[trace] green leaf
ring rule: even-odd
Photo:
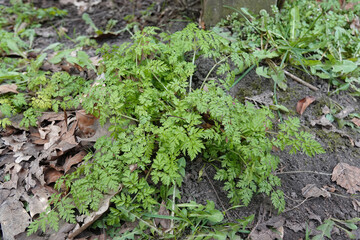
[[[283,112],[289,113],[289,108],[288,110],[285,106],[281,105],[270,105],[269,108],[273,110],[279,110]]]
[[[85,13],[82,15],[82,19],[87,23],[85,24],[88,24],[93,28],[96,33],[99,31],[99,30],[94,23],[90,17],[89,14]]]
[[[344,61],[339,62],[341,61],[338,62],[332,67],[334,72],[338,72],[343,74],[347,74],[352,72],[357,68],[357,64],[351,61],[347,60],[342,60]]]
[[[24,58],[26,58],[26,56],[19,48],[16,42],[17,41],[10,40],[6,40],[7,45],[9,49],[10,49],[14,52],[18,54]]]
[[[321,231],[322,233],[318,235],[316,235],[313,239],[317,240],[324,239],[324,236],[329,237],[327,238],[331,239],[331,232],[333,228],[335,223],[331,220],[330,219],[326,219],[323,224],[317,227],[317,230]]]
[[[297,38],[298,34],[297,29],[300,28],[300,15],[298,6],[293,6],[295,7],[291,8],[290,13],[291,18],[290,23],[290,39],[294,40],[295,39]]]
[[[257,67],[256,69],[256,73],[260,76],[262,76],[266,78],[270,78],[270,75],[268,73],[268,67]]]

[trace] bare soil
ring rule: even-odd
[[[359,217],[359,212],[354,209],[352,196],[331,180],[331,174],[336,164],[343,162],[360,168],[360,149],[352,143],[360,139],[359,133],[346,126],[341,130],[344,134],[333,132],[327,132],[320,126],[310,124],[311,120],[315,120],[322,116],[321,108],[335,104],[343,107],[350,106],[355,108],[354,112],[359,111],[359,98],[350,96],[346,93],[340,93],[329,96],[328,83],[325,81],[288,67],[289,71],[309,82],[321,90],[315,92],[289,78],[287,80],[288,89],[285,91],[277,90],[279,104],[286,106],[291,112],[281,116],[286,119],[290,116],[296,116],[300,118],[303,129],[312,133],[325,149],[326,153],[311,158],[299,153],[291,155],[286,152],[274,151],[281,159],[281,165],[278,174],[282,181],[282,188],[286,197],[286,210],[279,215],[272,207],[270,199],[264,195],[260,194],[255,197],[249,206],[233,209],[226,214],[226,221],[232,221],[255,213],[255,219],[250,227],[259,234],[269,227],[277,228],[282,226],[284,232],[283,239],[288,240],[304,239],[306,228],[311,229],[313,233],[317,233],[316,227],[330,217],[342,220]],[[103,0],[86,11],[99,29],[104,29],[109,19],[115,19],[119,21],[112,31],[116,31],[124,28],[128,22],[123,19],[128,15],[134,13],[134,21],[140,22],[140,28],[147,26],[157,26],[166,31],[174,32],[185,27],[189,21],[197,21],[200,14],[199,4],[192,6],[190,10],[186,9],[172,1],[159,0],[155,1],[145,0],[137,1],[117,0],[109,1]],[[213,179],[216,169],[212,164],[202,161],[201,157],[191,162],[187,163],[185,179],[181,190],[182,202],[193,200],[203,204],[208,200],[214,201],[218,209],[224,210],[231,207],[223,187],[222,183]],[[72,38],[81,35],[92,35],[92,31],[82,19],[79,10],[71,3],[63,5],[57,0],[45,1],[33,1],[39,7],[46,7],[55,6],[61,9],[67,9],[69,13],[65,18],[45,23],[42,28],[53,32],[55,27],[61,26],[67,29],[67,34]],[[258,76],[254,71],[252,71],[232,89],[231,94],[243,101],[268,91],[273,92],[273,81]],[[330,197],[305,198],[302,193],[302,189],[308,184],[314,184],[319,188],[328,187],[334,190]],[[40,36],[35,39],[35,48],[44,48],[50,44],[59,41],[69,45],[74,44],[65,38],[59,39],[56,34],[50,37]],[[314,96],[317,100],[307,108],[303,115],[299,116],[295,110],[296,102],[307,96]],[[126,31],[116,36],[111,36],[96,40],[100,43],[119,44],[130,40],[130,35]],[[205,77],[209,69],[213,66],[211,62],[198,60],[198,69],[193,80],[201,82]],[[335,228],[332,239],[348,239],[345,233],[339,229]],[[46,239],[44,238],[27,238],[24,234],[20,234],[17,239]],[[360,239],[360,234],[358,230],[356,239]],[[263,237],[257,239],[272,239]]]

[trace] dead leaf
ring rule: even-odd
[[[42,28],[35,28],[35,31],[36,35],[44,38],[49,38],[56,37],[57,35],[56,31],[55,31],[54,27],[50,26],[52,27]]]
[[[360,212],[360,201],[359,201],[355,199],[353,199],[352,202],[354,209],[358,212]]]
[[[165,231],[171,227],[171,220],[169,219],[159,218],[155,218],[155,224],[158,225],[160,224]],[[168,216],[169,216],[169,212],[166,208],[166,204],[164,200],[163,200],[160,206],[158,213],[159,215]]]
[[[287,220],[286,219],[285,227],[289,228],[290,229],[295,232],[299,232],[305,229],[306,228],[306,224],[304,223],[300,223],[295,221]]]
[[[318,197],[322,196],[326,198],[327,197],[331,197],[331,194],[324,189],[320,189],[314,184],[307,184],[303,189],[302,187],[302,192],[303,196],[307,198],[312,197]]]
[[[92,127],[94,124],[96,120],[96,117],[90,114],[86,114],[85,110],[80,110],[76,112],[76,118],[78,122],[78,126],[80,130],[83,135],[82,137],[88,138],[92,137],[95,133],[96,130],[93,128]]]
[[[333,193],[338,190],[334,187],[336,186],[331,185],[329,186],[325,185],[325,186],[322,187],[327,191],[331,193]]]
[[[260,230],[254,230],[248,237],[252,240],[268,240],[283,239],[284,234],[284,230],[283,226],[279,226],[281,227],[274,229],[264,228]]]
[[[349,10],[354,8],[357,4],[360,4],[360,2],[351,2],[347,3],[343,8],[346,10]]]
[[[101,60],[102,62],[103,58],[98,56],[93,56],[95,57],[90,57],[89,59],[95,67],[97,67],[101,64],[99,64]]]
[[[353,35],[357,35],[355,34],[360,32],[360,26],[359,17],[357,16],[356,15],[350,25],[350,27],[353,31],[352,32]]]
[[[89,143],[97,142],[96,141],[97,139],[103,136],[107,136],[110,137],[111,135],[111,134],[108,130],[111,125],[110,121],[107,121],[102,127],[101,125],[97,119],[91,129],[94,129],[95,132],[94,135],[88,138],[86,138],[86,136],[83,138],[79,136],[78,138],[77,136],[77,141],[81,143],[83,146],[88,144]]]
[[[131,172],[135,171],[138,167],[137,163],[129,165],[129,168]]]
[[[61,129],[59,126],[53,124],[55,123],[53,121],[52,124],[44,128],[40,128],[39,131],[40,133],[40,130],[46,131],[48,132],[46,137],[49,141],[49,142],[44,144],[44,148],[45,150],[48,149],[58,141],[60,137],[60,133]],[[41,136],[41,133],[40,134]]]
[[[355,110],[353,106],[347,106],[347,107],[337,114],[335,116],[336,118],[341,119],[345,118],[346,117],[352,112]]]
[[[324,106],[322,109],[322,113],[325,115],[330,113],[331,112],[328,106]]]
[[[307,209],[309,215],[308,216],[309,219],[311,220],[315,220],[319,222],[321,225],[322,223],[322,221],[320,216],[312,212],[310,209],[306,208],[306,211]]]
[[[268,106],[273,105],[273,92],[269,91],[266,91],[258,95],[251,97],[245,97],[245,101],[246,100],[253,102],[256,106],[261,105]]]
[[[103,213],[107,211],[109,207],[111,198],[115,195],[121,191],[121,187],[119,191],[113,191],[108,194],[104,195],[104,197],[100,202],[98,211],[91,212],[90,215],[83,215],[84,217],[82,221],[80,221],[84,223],[80,226],[80,224],[78,223],[72,231],[68,234],[68,239],[72,239],[82,232],[100,217]],[[80,222],[78,218],[77,217],[78,222],[79,222]]]
[[[336,129],[334,125],[328,120],[330,119],[327,119],[325,115],[324,115],[319,118],[321,119],[311,120],[310,119],[310,123],[312,126],[319,125],[327,129]]]
[[[53,112],[49,112],[44,114],[39,118],[39,123],[41,123],[45,120],[50,121],[48,122],[59,121],[63,121],[65,117],[63,112],[57,113]]]
[[[47,195],[45,194],[30,196],[25,192],[23,192],[22,197],[27,201],[29,205],[28,205],[31,218],[32,217],[36,216],[35,215],[45,211],[48,206],[48,200],[50,196],[50,194]],[[40,192],[39,190],[38,193],[45,193],[44,191]],[[44,187],[40,187],[43,188],[45,191],[45,188]]]
[[[19,178],[19,174],[17,174],[21,171],[22,167],[17,163],[12,163],[5,165],[5,168],[4,173],[8,173],[11,175],[11,179],[8,181],[7,181],[0,186],[0,188],[5,189],[17,189],[18,182]]]
[[[65,161],[64,165],[63,166],[65,174],[71,167],[72,166],[82,161],[82,160],[86,155],[87,154],[86,151],[82,151],[78,153],[70,158],[67,158]]]
[[[11,93],[9,92],[14,93],[18,93],[17,89],[17,85],[15,84],[3,84],[5,85],[0,85],[0,94]]]
[[[12,197],[7,199],[4,203],[0,205],[0,221],[2,232],[2,237],[7,240],[14,239],[14,236],[25,231],[28,226],[30,222],[30,217],[24,208],[23,204],[17,199]]]
[[[360,191],[360,169],[354,166],[350,166],[349,164],[345,163],[338,163],[333,170],[332,177],[332,181],[336,181],[337,184],[346,189],[348,193],[353,194],[354,194],[358,191]]]
[[[47,184],[53,183],[57,181],[59,178],[63,176],[63,174],[55,169],[51,168],[49,168],[45,170],[44,174],[44,178]]]
[[[350,120],[352,121],[352,122],[359,127],[360,127],[360,119],[358,118],[354,118]]]
[[[308,96],[298,101],[296,108],[297,113],[301,115],[303,114],[303,113],[310,104],[316,100],[316,98],[312,96]]]

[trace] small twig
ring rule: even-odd
[[[192,88],[192,83],[193,73],[190,77],[189,82],[189,94],[191,92]],[[192,60],[192,64],[195,65],[195,61],[196,53],[198,51],[194,50],[193,59]]]
[[[216,67],[217,66],[221,63],[227,59],[229,58],[227,57],[226,57],[222,59],[214,65],[213,66],[208,73],[205,78],[200,88],[201,89],[203,89],[204,86],[209,77],[212,72]]]
[[[292,201],[296,202],[300,202],[303,200],[300,200],[294,199],[288,196],[284,193],[285,198],[290,199]]]
[[[301,202],[295,206],[289,209],[285,210],[284,211],[283,213],[294,210],[296,208],[297,208],[307,201],[310,197],[305,198],[302,202]]]
[[[250,239],[251,236],[254,232],[258,226],[259,224],[263,219],[262,210],[263,210],[263,206],[261,203],[258,216],[258,220],[257,222],[250,232],[247,238],[245,239]]]
[[[297,173],[309,173],[323,175],[331,176],[333,174],[328,173],[313,171],[290,171],[286,172],[282,172],[274,173],[274,175],[290,174]]]
[[[172,211],[171,216],[174,217],[175,213],[174,214],[175,208],[175,204],[176,196],[175,198],[176,192],[176,184],[173,180],[173,194]],[[171,232],[169,233],[173,235],[174,231],[174,220],[172,217],[170,226]]]
[[[134,121],[139,122],[140,122],[140,121],[136,119],[126,115],[120,114],[119,113],[120,116]]]
[[[206,172],[206,169],[204,169],[204,175],[207,177],[208,181],[212,187],[215,194],[220,204],[223,209],[223,212],[224,210],[226,216],[229,220],[231,219],[227,212],[225,207],[224,206],[219,196],[218,195],[216,190],[212,183],[210,178],[209,177]]]
[[[356,199],[360,197],[358,196],[346,196],[341,194],[333,193],[335,192],[330,192],[330,194],[340,197],[349,199],[353,199],[358,200]]]
[[[318,91],[319,89],[311,84],[308,83],[296,76],[290,73],[285,70],[284,69],[284,73],[288,76],[292,78],[294,80],[306,86],[312,90],[314,91]]]

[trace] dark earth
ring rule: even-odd
[[[286,197],[286,210],[280,214],[272,207],[270,198],[260,194],[254,197],[249,206],[236,208],[227,212],[226,221],[233,222],[237,219],[254,214],[256,219],[249,226],[253,233],[259,233],[252,239],[272,239],[260,234],[271,228],[276,228],[283,233],[283,239],[294,240],[305,239],[305,229],[311,230],[313,235],[319,232],[315,228],[331,217],[342,220],[358,217],[360,209],[355,210],[352,201],[359,196],[352,196],[344,189],[331,180],[331,174],[335,166],[340,162],[347,163],[352,166],[360,167],[360,145],[355,143],[360,140],[359,133],[346,126],[338,131],[326,130],[322,126],[310,124],[312,120],[316,120],[323,115],[322,108],[328,106],[355,107],[354,113],[359,111],[359,97],[353,97],[343,92],[329,96],[328,82],[289,67],[289,71],[320,89],[316,92],[288,77],[287,82],[288,87],[286,91],[277,90],[278,103],[287,107],[291,111],[281,116],[286,119],[290,116],[296,116],[300,118],[303,129],[313,134],[325,149],[326,153],[311,158],[299,153],[292,155],[274,149],[274,153],[280,157],[281,163],[277,173],[282,181],[282,188]],[[140,29],[146,26],[157,26],[165,31],[174,32],[182,29],[191,21],[198,22],[200,14],[200,3],[190,6],[185,6],[174,1],[158,0],[154,1],[144,0],[133,1],[121,0],[103,0],[86,10],[95,24],[100,29],[104,29],[110,19],[118,20],[113,32],[123,29],[131,21],[138,21]],[[217,209],[224,210],[232,207],[227,198],[222,183],[213,179],[216,169],[213,163],[203,162],[200,156],[198,159],[187,163],[187,171],[181,191],[182,202],[187,202],[191,200],[204,204],[208,200],[214,201]],[[37,0],[33,3],[38,7],[44,8],[53,6],[68,10],[68,14],[65,18],[46,23],[41,27],[55,33],[53,28],[61,26],[67,29],[67,34],[72,38],[82,35],[95,35],[82,19],[80,10],[75,7],[70,0],[68,4],[60,4],[67,1],[53,1]],[[271,80],[260,77],[252,70],[229,93],[244,102],[267,91],[273,92],[273,84]],[[305,198],[302,194],[302,189],[308,184],[314,184],[318,187],[332,189],[330,197],[317,197]],[[59,39],[56,35],[48,37],[36,37],[34,48],[43,48],[52,43],[60,41],[69,45],[74,44],[65,38]],[[130,34],[125,31],[120,34],[96,39],[98,43],[119,44],[130,39]],[[211,62],[204,60],[197,60],[198,70],[195,74],[194,81],[201,82],[212,66]],[[308,107],[302,116],[298,115],[295,110],[296,102],[307,96],[316,96],[316,101]],[[333,239],[349,239],[341,229],[333,228]],[[23,234],[17,239],[45,239],[38,237],[30,238]],[[130,14],[135,14],[129,22],[123,19]],[[355,236],[360,240],[360,233],[358,229]],[[92,49],[89,54],[95,54]]]

